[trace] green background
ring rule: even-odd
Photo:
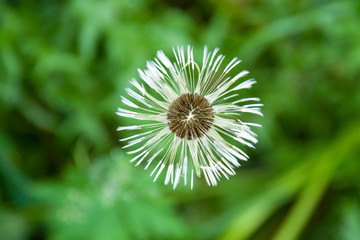
[[[93,0],[41,1],[1,0],[0,5],[0,239],[8,240],[21,239],[237,239],[360,239],[360,1],[303,0],[261,0],[255,1],[237,0],[213,1],[197,0]],[[129,163],[129,156],[124,154],[118,141],[123,135],[115,129],[127,122],[114,114],[121,104],[120,97],[130,85],[128,80],[138,77],[137,68],[145,68],[146,61],[154,58],[157,50],[161,49],[168,55],[172,55],[172,46],[193,45],[196,52],[201,53],[205,44],[211,49],[219,47],[229,60],[236,56],[244,61],[236,71],[247,69],[258,82],[246,95],[261,98],[264,116],[253,119],[264,126],[254,131],[260,136],[255,150],[245,149],[251,160],[243,163],[236,176],[220,181],[217,187],[208,187],[203,179],[196,179],[194,191],[180,185],[175,191],[160,181],[153,183],[148,171]]]

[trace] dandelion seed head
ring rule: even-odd
[[[260,99],[255,97],[241,98],[241,91],[251,88],[256,81],[252,79],[241,81],[249,72],[244,70],[234,74],[235,68],[241,61],[236,58],[232,59],[227,66],[221,67],[225,56],[219,54],[219,48],[210,53],[207,47],[204,48],[202,60],[196,62],[191,45],[186,48],[180,47],[174,48],[175,63],[160,50],[153,61],[148,61],[144,70],[138,70],[142,82],[132,79],[131,83],[135,89],[126,89],[128,96],[120,99],[127,109],[119,108],[117,114],[122,117],[143,121],[143,124],[118,127],[118,131],[131,131],[135,134],[119,140],[128,143],[122,148],[129,149],[127,153],[134,155],[130,161],[135,163],[135,167],[144,163],[146,169],[150,168],[155,182],[164,171],[165,184],[171,183],[174,189],[183,180],[184,185],[189,184],[193,189],[195,177],[204,177],[208,185],[216,186],[218,181],[224,176],[227,180],[229,175],[235,175],[235,168],[240,166],[239,161],[246,161],[249,157],[242,149],[248,147],[253,148],[257,141],[257,135],[252,131],[252,127],[262,127],[258,124],[246,122],[242,119],[243,114],[253,114],[262,116]]]

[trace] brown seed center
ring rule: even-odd
[[[175,100],[170,106],[167,115],[168,125],[171,131],[178,137],[182,138],[186,138],[190,140],[198,138],[204,135],[211,127],[213,123],[214,116],[213,109],[207,99],[201,96],[197,93],[185,93]]]

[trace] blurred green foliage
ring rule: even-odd
[[[360,239],[360,81],[360,2],[356,0],[325,0],[309,1],[262,0],[256,1],[228,0],[223,1],[111,0],[70,0],[64,1],[2,0],[0,7],[0,239],[264,239]],[[216,189],[209,187],[199,178],[193,191],[181,187],[175,191],[159,182],[153,183],[147,172],[128,163],[129,158],[120,149],[116,127],[127,123],[113,114],[120,103],[119,96],[129,84],[128,80],[137,76],[136,68],[144,68],[146,61],[152,59],[159,48],[170,54],[172,46],[192,44],[199,54],[204,46],[219,47],[228,58],[238,57],[244,61],[241,66],[251,71],[251,76],[260,82],[251,91],[251,96],[261,97],[265,117],[260,120],[263,128],[258,130],[259,142],[255,151],[250,150],[251,160],[245,163],[229,181],[222,181]]]

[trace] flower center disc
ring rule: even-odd
[[[168,125],[170,129],[177,137],[182,138],[186,138],[190,140],[198,138],[204,135],[211,127],[213,123],[214,116],[213,109],[207,99],[201,96],[197,93],[186,93],[177,98],[170,106],[167,115]]]

